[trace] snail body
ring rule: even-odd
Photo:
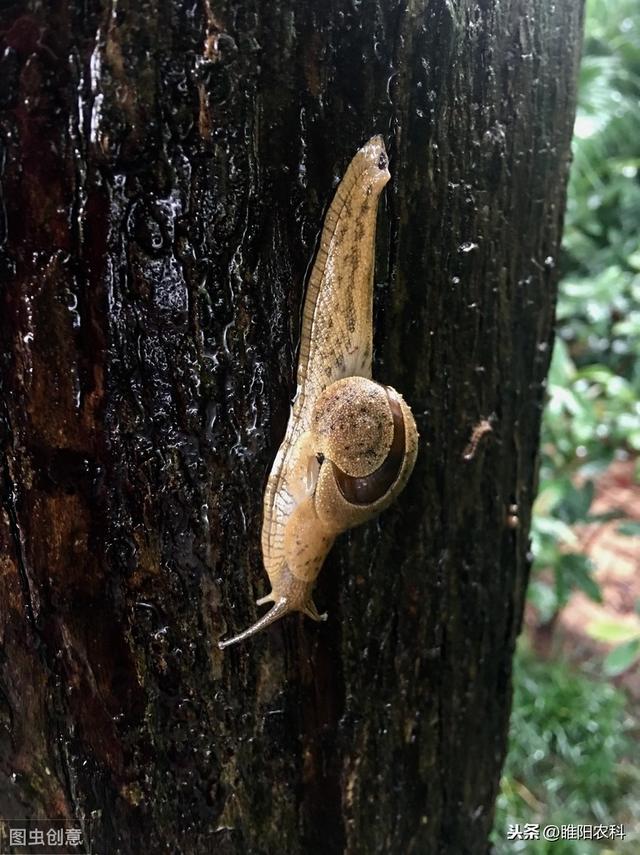
[[[273,602],[272,609],[246,631],[219,644],[222,648],[251,636],[290,611],[300,611],[315,620],[323,620],[312,599],[312,590],[326,556],[338,534],[373,517],[390,505],[409,479],[417,454],[418,435],[412,412],[398,392],[371,379],[372,357],[373,274],[377,209],[380,193],[390,177],[383,139],[377,135],[357,152],[339,185],[327,213],[304,304],[296,393],[285,436],[274,462],[265,491],[263,509],[262,554],[272,591],[257,603]]]

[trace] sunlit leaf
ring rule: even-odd
[[[608,618],[603,618],[592,622],[586,626],[586,633],[595,640],[606,643],[620,643],[635,639],[640,631],[637,626],[633,626]]]

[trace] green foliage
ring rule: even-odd
[[[625,642],[611,651],[604,660],[604,670],[607,675],[612,676],[616,676],[624,672],[640,659],[640,634],[635,637]]]
[[[619,455],[637,455],[640,451],[640,114],[640,3],[636,0],[589,0],[585,44],[580,76],[579,101],[573,145],[574,162],[569,186],[558,310],[558,332],[548,382],[548,402],[543,425],[540,491],[534,510],[532,537],[535,557],[534,570],[552,569],[555,583],[550,586],[534,576],[529,594],[546,620],[566,603],[572,589],[577,587],[595,599],[600,598],[591,563],[580,551],[571,525],[596,520],[590,513],[593,490],[592,479]],[[638,533],[627,523],[630,537]]]
[[[635,625],[610,619],[600,619],[587,626],[586,631],[590,637],[602,642],[617,644],[618,646],[611,650],[604,660],[603,667],[604,673],[608,676],[618,676],[640,660],[640,633]]]
[[[628,834],[637,821],[632,812],[637,808],[626,796],[640,784],[640,770],[628,759],[632,750],[631,721],[625,713],[625,694],[606,683],[596,682],[568,671],[564,663],[537,661],[523,650],[516,656],[514,705],[510,729],[510,746],[497,805],[493,837],[495,855],[522,853],[529,855],[589,855],[605,851],[636,852],[637,841],[594,843],[586,841],[507,841],[508,824],[572,825],[624,824]]]
[[[528,591],[543,620],[550,620],[577,587],[595,600],[601,599],[591,561],[581,552],[574,525],[624,516],[620,509],[598,517],[593,514],[594,478],[619,456],[637,458],[640,448],[640,0],[587,0],[586,39],[580,77],[579,102],[573,145],[574,162],[570,182],[561,268],[557,335],[548,382],[548,401],[543,426],[539,493],[534,509],[532,532],[535,571]],[[625,712],[625,695],[606,682],[596,682],[569,670],[565,662],[538,662],[525,650],[516,655],[509,752],[497,805],[493,839],[495,855],[598,855],[638,853],[640,771],[630,754],[637,754],[630,729],[638,727]],[[625,842],[506,840],[509,823],[550,825],[624,824],[630,834]],[[601,667],[605,676],[619,675],[640,659],[640,638],[634,625],[601,619],[585,629],[594,638],[614,646]],[[640,537],[640,524],[625,519],[617,529],[630,537]]]

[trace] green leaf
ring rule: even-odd
[[[578,539],[576,535],[567,523],[550,516],[536,517],[535,524],[536,532],[543,536],[547,536],[557,542],[569,545],[573,545],[577,543]]]
[[[604,661],[603,665],[605,673],[609,676],[617,676],[630,668],[640,657],[640,637],[635,639],[628,641],[613,649],[607,656]]]
[[[631,522],[626,522],[617,527],[616,532],[620,534],[632,537],[640,536],[640,521],[629,521]]]
[[[599,514],[588,514],[584,521],[590,524],[593,523],[602,523],[611,521],[617,519],[623,518],[627,515],[624,510],[620,508],[616,508]]]
[[[570,484],[563,497],[554,509],[554,515],[568,524],[571,525],[581,521],[585,521],[594,496],[594,486],[593,481],[588,481],[581,487],[576,487],[574,484]]]
[[[586,366],[576,373],[576,379],[584,379],[605,385],[615,376],[609,367],[595,363]]]
[[[561,387],[566,387],[572,379],[575,373],[575,365],[569,354],[567,346],[560,338],[556,338],[549,372],[549,384]]]
[[[586,555],[578,553],[570,553],[562,555],[556,572],[560,569],[564,577],[564,581],[568,588],[577,588],[582,591],[591,599],[596,602],[602,602],[602,595],[599,585],[593,577],[594,565]]]
[[[640,629],[636,626],[631,626],[609,618],[604,618],[594,621],[587,625],[586,630],[587,634],[595,640],[607,643],[617,643],[626,642],[636,639],[640,633]]]
[[[554,589],[544,582],[535,580],[531,582],[528,588],[527,595],[529,600],[538,612],[540,620],[543,624],[549,622],[556,612],[558,607],[558,601]]]

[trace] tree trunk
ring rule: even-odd
[[[3,3],[1,85],[5,207],[1,295],[2,469],[0,663],[0,816],[77,818],[93,841],[93,853],[486,853],[508,724],[511,659],[523,609],[541,409],[553,335],[555,276],[573,119],[582,9],[574,0],[459,0],[334,0],[327,2],[233,0]],[[417,465],[406,492],[379,520],[340,538],[320,576],[315,601],[330,617],[322,626],[292,615],[242,646],[220,652],[216,642],[257,618],[255,598],[269,591],[259,552],[263,489],[295,392],[296,351],[306,273],[332,190],[357,148],[376,132],[385,136],[392,169],[378,223],[375,316],[375,377],[398,388],[412,406],[422,438]]]

